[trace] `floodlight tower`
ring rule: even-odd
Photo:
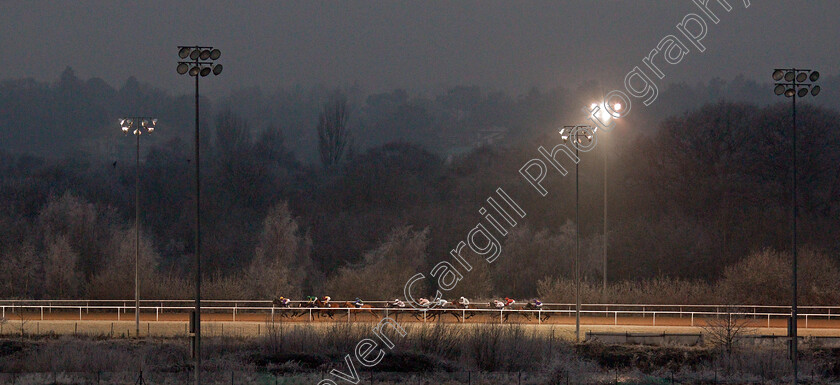
[[[213,47],[195,46],[178,46],[178,55],[180,59],[190,59],[190,61],[178,61],[177,73],[182,75],[187,74],[195,78],[195,141],[194,145],[195,169],[195,219],[196,223],[195,234],[195,309],[191,321],[194,326],[193,347],[192,351],[195,361],[195,384],[200,385],[200,371],[201,359],[200,340],[201,334],[200,323],[201,273],[200,264],[201,260],[200,253],[201,240],[200,235],[200,186],[199,101],[199,76],[205,77],[210,74],[219,75],[222,71],[223,65],[214,63],[221,55],[220,50]]]
[[[792,98],[792,169],[792,258],[792,288],[793,292],[790,323],[789,322],[790,350],[793,372],[793,383],[798,384],[798,338],[797,321],[798,317],[797,300],[798,296],[797,289],[797,218],[798,214],[797,199],[797,136],[796,113],[796,98],[806,97],[809,93],[813,96],[817,96],[821,90],[820,86],[815,84],[820,75],[818,71],[803,69],[791,68],[787,69],[774,69],[772,77],[775,82],[774,94]]]
[[[608,178],[608,149],[603,150],[604,156],[604,181],[603,224],[603,269],[603,293],[606,294],[607,288],[607,245],[607,232],[608,226],[607,218],[608,190],[607,186]],[[604,124],[608,123],[613,117],[607,109],[607,103],[606,102],[599,104],[593,102],[590,106],[590,110],[594,110],[596,107],[600,107],[599,119]],[[611,110],[616,112],[621,111],[622,107],[621,103],[614,103]]]
[[[136,331],[135,335],[139,338],[139,315],[140,311],[139,300],[139,248],[140,232],[139,217],[140,213],[139,184],[140,179],[139,175],[140,135],[145,132],[151,134],[155,129],[158,119],[150,117],[126,117],[120,119],[120,126],[123,133],[127,135],[130,131],[136,138],[135,189],[135,321]]]
[[[576,327],[575,331],[576,337],[576,342],[580,342],[580,313],[581,309],[580,288],[580,268],[579,215],[579,148],[593,145],[594,134],[598,127],[579,125],[575,126],[565,126],[560,130],[561,138],[564,142],[572,142],[575,152],[575,161],[576,212],[575,216],[576,220],[574,266],[575,274],[576,322]]]

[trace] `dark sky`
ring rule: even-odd
[[[0,78],[34,77],[43,81],[54,81],[66,66],[72,66],[81,78],[97,76],[117,87],[130,76],[177,93],[190,92],[190,82],[175,75],[176,45],[183,44],[214,45],[222,50],[223,75],[203,87],[212,94],[257,84],[269,90],[279,86],[320,83],[329,86],[359,84],[366,92],[384,91],[399,87],[427,93],[452,85],[469,84],[520,92],[533,87],[550,88],[564,81],[571,89],[584,80],[599,80],[610,88],[620,85],[624,77],[667,33],[679,36],[675,26],[688,12],[700,12],[691,1],[433,1],[239,1],[235,6],[221,0],[92,1],[0,0]],[[734,9],[728,14],[712,0],[722,22],[709,25],[705,54],[693,50],[680,65],[665,67],[666,81],[694,82],[716,76],[729,80],[740,73],[752,79],[768,81],[773,66],[812,66],[827,74],[839,74],[840,0],[753,0],[746,10],[742,0],[728,0]]]

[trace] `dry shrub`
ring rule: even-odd
[[[544,229],[536,231],[531,229],[527,224],[513,229],[505,240],[503,247],[503,254],[490,266],[496,294],[515,297],[522,297],[533,295],[537,290],[538,281],[545,278],[550,272],[564,271],[569,273],[565,276],[572,275],[574,264],[572,257],[574,250],[574,225],[568,222],[555,232]],[[516,272],[512,280],[511,272]]]
[[[759,252],[753,253],[739,262],[727,268],[717,286],[721,297],[726,299],[729,303],[775,305],[784,305],[789,303],[791,295],[791,258],[790,254],[769,249],[765,249]],[[798,286],[800,305],[821,305],[837,303],[840,299],[840,291],[836,284],[840,271],[836,263],[824,253],[811,249],[802,249],[798,254]]]
[[[602,289],[602,285],[589,282],[581,282],[581,302],[586,303],[623,303],[632,304],[637,303],[674,304],[685,304],[714,303],[716,298],[712,295],[713,291],[709,285],[700,281],[690,281],[668,278],[657,278],[643,281],[625,281],[614,283],[609,285],[605,294]],[[571,279],[554,279],[548,278],[538,282],[538,295],[545,301],[571,303],[575,301],[575,282]]]
[[[394,230],[378,248],[365,254],[363,265],[358,267],[344,267],[338,270],[338,274],[327,282],[327,291],[335,298],[361,298],[374,299],[404,297],[404,285],[410,277],[421,271],[423,265],[427,258],[426,251],[429,230],[415,231],[409,225]],[[411,289],[416,293],[425,293],[426,289],[422,281],[415,284]]]

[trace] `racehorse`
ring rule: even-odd
[[[449,314],[456,318],[457,322],[461,322],[461,318],[466,314],[461,310],[466,308],[461,306],[463,305],[458,305],[457,302],[451,302],[443,300],[444,301],[438,302],[439,305],[435,308],[442,309],[447,309],[442,311],[431,311],[428,315],[428,319],[433,321],[439,316],[441,316],[441,321],[444,314]]]
[[[469,300],[462,296],[457,300],[453,303],[456,309],[460,309],[465,310],[470,308],[470,304]],[[463,315],[464,319],[468,319],[476,314],[475,312],[471,311],[467,312],[462,312],[462,317]]]
[[[272,301],[272,305],[277,308],[278,308],[280,316],[283,318],[296,317],[298,314],[298,312],[293,310],[291,305],[291,301],[288,299],[283,297],[277,298],[275,297]]]
[[[503,322],[507,322],[511,312],[506,312],[503,310],[508,309],[513,310],[514,308],[515,300],[509,298],[505,298],[505,301],[496,300],[490,301],[489,306],[494,309],[501,311],[502,313]]]
[[[538,300],[534,300],[528,302],[523,308],[523,310],[537,312],[537,317],[541,322],[546,320],[551,316],[548,312],[543,314],[538,311],[542,309],[542,303]],[[526,319],[530,321],[530,317],[529,312],[522,312]],[[543,318],[539,318],[541,313]]]
[[[356,309],[368,309],[363,311],[369,313],[375,317],[376,317],[376,315],[373,310],[372,311],[373,306],[369,304],[362,304],[360,305],[354,302],[348,301],[346,301],[341,307],[345,308]],[[358,311],[353,313],[355,313],[356,319],[358,315]],[[333,305],[337,305],[339,304],[335,304]],[[339,306],[334,306],[337,307]]]
[[[385,307],[391,309],[396,309],[397,311],[386,313],[390,316],[393,315],[393,320],[397,321],[400,314],[407,311],[414,315],[417,319],[415,312],[411,311],[412,307],[407,307],[405,303],[398,299],[393,300],[395,301],[390,301],[386,303]]]

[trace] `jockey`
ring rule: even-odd
[[[536,308],[540,308],[544,305],[543,304],[540,300],[536,299],[533,300],[533,304]]]
[[[461,296],[458,301],[459,304],[465,306],[465,307],[469,305],[469,300],[463,296]]]
[[[420,298],[418,301],[418,305],[425,307],[429,305],[430,303],[430,301],[428,299],[424,298]]]
[[[289,299],[282,296],[279,298],[279,302],[282,307],[288,307],[290,303],[290,299]]]
[[[358,308],[361,308],[363,305],[363,301],[359,298],[357,297],[353,303],[354,306]]]
[[[511,306],[514,302],[515,304],[515,300],[511,299],[512,298],[505,297],[505,306]]]
[[[406,306],[405,303],[398,298],[397,298],[390,304],[394,307],[403,308]]]
[[[505,303],[501,301],[497,300],[494,300],[493,302],[493,306],[498,309],[502,309],[505,307]]]
[[[315,296],[311,296],[311,295],[306,297],[306,305],[311,306],[313,306],[317,300],[318,298]]]
[[[442,298],[439,298],[435,303],[436,306],[441,307],[445,307],[449,302],[446,300]]]
[[[331,297],[329,296],[324,296],[322,299],[322,304],[326,306],[327,305],[328,305],[331,299]]]

